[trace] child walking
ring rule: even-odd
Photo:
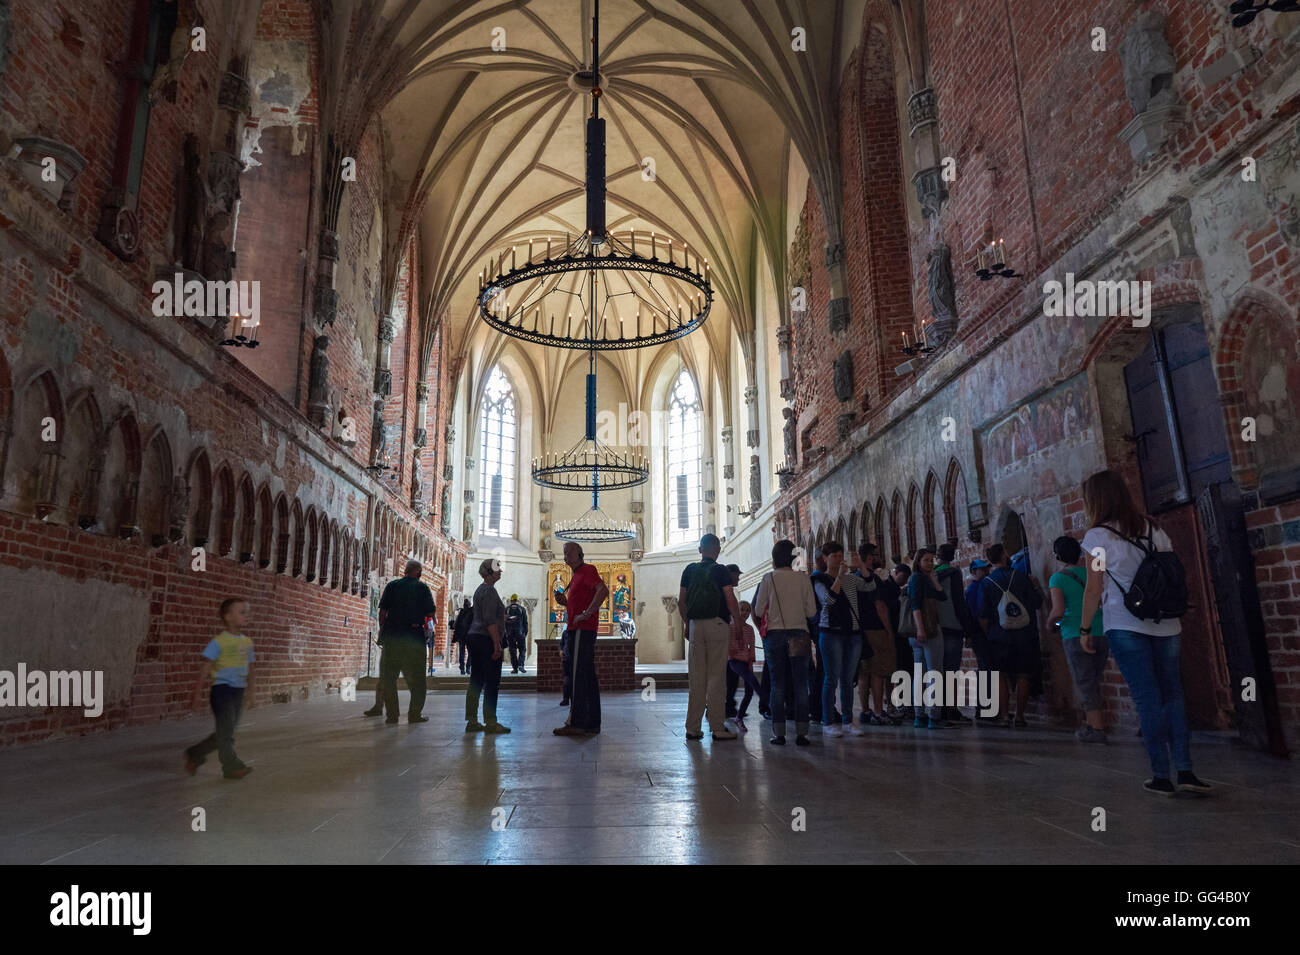
[[[198,707],[204,685],[211,678],[210,701],[215,719],[215,733],[185,751],[185,769],[192,776],[213,750],[217,750],[225,778],[241,779],[253,771],[237,757],[234,748],[234,732],[240,716],[254,658],[252,640],[241,633],[248,615],[248,603],[241,598],[235,597],[224,600],[220,606],[219,614],[225,629],[210,641],[201,654],[205,660],[197,674],[191,709]]]
[[[742,623],[737,636],[730,642],[728,667],[744,682],[745,692],[735,718],[736,726],[742,731],[748,730],[744,722],[748,705],[755,694],[760,692],[760,687],[752,669],[755,659],[755,634],[752,626],[747,622],[751,614],[751,604],[742,600],[738,607]]]

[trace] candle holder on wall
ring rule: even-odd
[[[977,252],[977,266],[974,272],[981,281],[987,281],[997,277],[1007,278],[1018,277],[1019,273],[1007,265],[1008,258],[1004,239],[998,239],[990,242],[988,246]]]
[[[256,348],[260,343],[257,339],[257,333],[260,323],[247,324],[243,317],[237,313],[231,316],[231,337],[224,340],[219,343],[226,347],[241,347]],[[246,329],[251,330],[251,334],[245,334]]]
[[[911,339],[906,332],[902,332],[902,343],[901,352],[910,357],[927,354],[936,350],[937,346],[928,343],[928,326],[922,325],[921,335]]]
[[[1254,21],[1259,14],[1270,10],[1278,13],[1295,12],[1300,12],[1300,0],[1236,0],[1228,7],[1228,13],[1231,18],[1231,25],[1236,28],[1245,27]]]

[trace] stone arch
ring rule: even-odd
[[[191,547],[207,547],[211,533],[213,496],[213,480],[210,463],[206,450],[200,448],[193,453],[186,471],[186,482],[189,489],[189,509],[185,530],[185,537]]]
[[[934,470],[929,470],[925,479],[922,501],[922,516],[924,543],[928,546],[934,546],[947,541],[946,520],[941,497],[941,487]]]
[[[256,566],[263,569],[270,567],[273,559],[274,531],[274,504],[267,484],[263,483],[257,493],[254,526],[254,536],[253,540]]]
[[[921,502],[920,491],[917,485],[913,480],[909,489],[906,508],[906,540],[907,552],[909,559],[923,543],[921,523]]]
[[[340,562],[340,574],[339,589],[345,593],[350,591],[352,576],[354,547],[350,529],[344,529],[342,533],[342,558]]]
[[[945,479],[943,503],[948,541],[955,544],[959,542],[961,529],[965,529],[969,533],[968,501],[965,480],[960,464],[955,457],[950,460]]]
[[[109,429],[107,454],[105,464],[104,490],[100,521],[106,533],[130,539],[139,533],[136,522],[138,485],[142,461],[142,446],[139,432],[134,416],[128,411],[124,411]]]
[[[905,517],[904,510],[904,502],[901,492],[896,488],[893,493],[890,510],[889,527],[889,540],[891,551],[891,560],[896,563],[910,558],[903,550],[904,543],[900,530],[900,526]]]
[[[318,518],[319,527],[320,547],[317,566],[317,583],[324,587],[330,586],[332,547],[332,522],[323,511]]]
[[[16,404],[10,448],[12,497],[18,511],[43,519],[54,513],[58,505],[58,481],[65,425],[64,404],[60,388],[52,371],[46,370],[32,376],[21,390]]]
[[[61,511],[67,521],[85,529],[96,524],[103,476],[105,437],[102,415],[92,391],[86,388],[70,400],[62,447]]]
[[[171,525],[170,509],[172,489],[172,455],[165,433],[159,428],[154,431],[143,452],[136,502],[137,522],[143,542],[152,547],[161,546],[167,542]]]
[[[288,570],[290,555],[291,532],[290,525],[290,512],[285,494],[283,492],[276,496],[274,505],[275,541],[275,553],[273,567],[275,574],[285,574]]]
[[[1286,308],[1270,296],[1248,288],[1237,297],[1213,349],[1235,480],[1244,488],[1258,488],[1262,504],[1280,502],[1300,494],[1300,315],[1288,318]],[[1249,422],[1253,422],[1255,441],[1242,439]]]
[[[887,536],[888,509],[884,496],[878,496],[874,509],[874,541],[881,552],[883,558],[890,558],[894,552],[890,549],[892,546]]]
[[[213,545],[208,549],[221,557],[230,555],[234,547],[235,533],[235,488],[232,469],[224,462],[216,474],[214,485],[216,499],[215,518],[216,524],[213,536]]]
[[[291,536],[291,546],[292,550],[289,566],[290,576],[297,578],[302,576],[304,568],[307,534],[301,502],[295,497],[290,510]]]
[[[241,479],[235,495],[236,556],[240,563],[247,563],[255,560],[256,532],[256,497],[251,476],[246,471]]]
[[[306,545],[302,566],[304,579],[309,582],[315,582],[317,571],[317,560],[320,544],[319,522],[315,508],[313,506],[308,508],[304,521]]]

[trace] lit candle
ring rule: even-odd
[[[511,265],[512,272],[516,267],[516,255],[517,247],[512,246]]]
[[[652,258],[657,258],[656,243],[657,245],[657,237],[656,233],[652,230]]]
[[[531,263],[533,255],[533,240],[531,237],[528,244],[528,262]]]
[[[547,246],[547,251],[546,256],[548,260],[551,258],[551,237],[549,234],[546,238]]]

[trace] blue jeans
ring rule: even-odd
[[[787,673],[793,681],[794,715],[797,735],[807,735],[809,716],[808,669],[810,656],[790,656],[788,652],[789,639],[794,635],[807,633],[806,631],[773,629],[768,631],[763,640],[765,657],[764,664],[765,673],[770,673],[770,684],[769,704],[774,735],[783,736],[785,732],[786,711]]]
[[[834,712],[834,698],[837,685],[840,691],[842,723],[848,725],[852,723],[853,694],[852,690],[861,652],[862,638],[860,633],[823,630],[819,636],[819,650],[823,658],[824,675],[822,687],[822,709],[824,722],[829,722]]]
[[[1128,686],[1138,712],[1143,739],[1155,778],[1170,779],[1170,750],[1172,750],[1174,769],[1180,772],[1192,770],[1188,731],[1184,707],[1180,668],[1180,635],[1152,636],[1132,631],[1115,629],[1105,633],[1109,648]]]
[[[946,641],[941,633],[927,637],[927,641],[919,642],[913,636],[908,642],[912,649],[914,667],[918,662],[922,667],[922,691],[926,687],[926,673],[933,671],[937,674],[936,678],[940,681],[940,694],[942,694],[945,650]],[[913,700],[914,711],[918,717],[923,711],[932,719],[938,721],[942,719],[943,705],[922,707],[923,698]]]

